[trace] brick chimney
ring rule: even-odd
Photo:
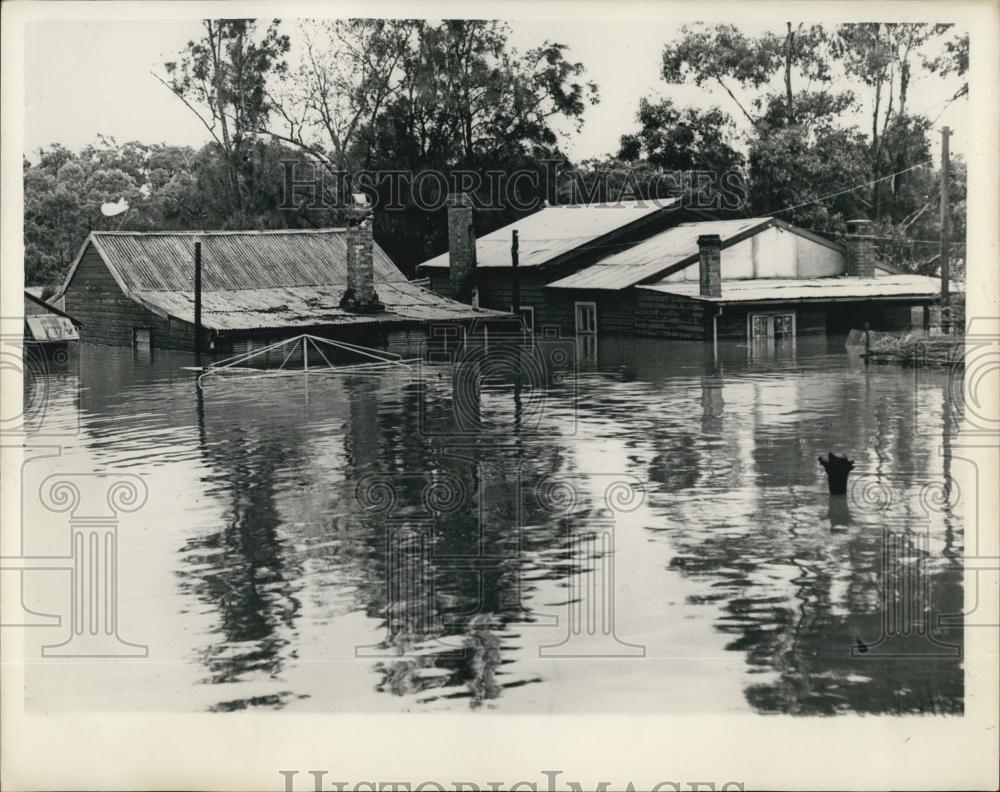
[[[721,240],[718,234],[700,235],[697,240],[699,249],[699,294],[704,297],[721,297]]]
[[[357,313],[371,313],[385,310],[375,290],[373,259],[373,225],[371,209],[365,204],[357,204],[346,210],[347,224],[345,239],[347,254],[347,286],[341,301],[341,307]]]
[[[452,298],[463,303],[478,305],[478,281],[476,275],[476,243],[473,224],[473,210],[471,196],[465,193],[450,195],[448,201],[448,234],[449,276]]]
[[[871,233],[872,229],[872,221],[865,219],[855,219],[847,222],[847,234],[845,238],[845,273],[849,276],[856,276],[870,278],[875,277],[876,250],[874,237]]]

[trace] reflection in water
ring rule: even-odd
[[[294,446],[256,439],[236,430],[204,449],[211,457],[210,464],[220,472],[206,483],[224,489],[232,502],[218,531],[191,539],[182,547],[181,590],[198,598],[205,607],[218,609],[221,641],[205,648],[202,658],[213,682],[234,682],[258,672],[277,678],[283,666],[282,650],[289,644],[299,606],[293,591],[301,573],[293,559],[287,559],[280,536],[281,519],[275,501],[275,471],[286,464]]]
[[[421,379],[302,376],[195,388],[185,355],[165,353],[135,361],[130,350],[81,349],[78,380],[51,381],[47,425],[80,426],[65,455],[83,469],[141,468],[154,494],[174,512],[149,516],[167,544],[137,545],[132,563],[150,571],[170,568],[172,583],[155,607],[178,643],[178,663],[198,670],[192,689],[180,688],[175,706],[214,709],[309,707],[322,710],[497,707],[515,710],[615,709],[621,696],[654,712],[678,706],[693,683],[701,703],[726,695],[723,709],[789,713],[962,712],[961,629],[939,627],[939,616],[962,612],[960,497],[952,489],[948,433],[957,420],[945,373],[856,366],[833,339],[803,339],[748,350],[746,346],[603,339],[585,350],[580,377],[550,376],[545,366],[498,346],[463,372],[446,363],[430,365]],[[607,562],[599,549],[580,554],[581,539],[614,519],[617,613],[629,640],[648,647],[647,661],[539,657],[539,648],[565,642],[568,608],[585,607],[591,594],[575,585]],[[857,462],[852,495],[830,497],[815,457],[828,451],[848,452]],[[628,513],[609,511],[601,495],[606,477],[618,475],[643,482],[647,498]],[[739,658],[737,665],[699,664],[703,657]]]

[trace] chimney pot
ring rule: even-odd
[[[875,276],[876,253],[875,240],[872,234],[873,222],[867,219],[854,219],[847,222],[847,234],[845,238],[845,273],[849,276],[871,278]]]
[[[476,272],[476,243],[473,224],[473,209],[471,196],[466,193],[449,195],[447,204],[449,271],[449,278],[452,299],[474,305],[478,304],[478,294]]]
[[[718,234],[700,235],[697,240],[699,249],[699,294],[704,297],[712,297],[717,298],[721,297],[721,238]]]

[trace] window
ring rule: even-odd
[[[133,345],[135,350],[143,352],[149,352],[151,348],[151,330],[148,328],[133,328]]]
[[[793,338],[796,334],[796,316],[794,312],[775,312],[773,313],[749,313],[748,318],[748,335],[750,340],[756,340],[766,338],[780,339],[785,338]]]
[[[241,339],[234,341],[232,345],[232,351],[234,355],[243,355],[251,353],[256,349],[261,349],[269,344],[261,341],[256,341],[252,338]]]
[[[597,330],[597,325],[596,304],[593,302],[575,302],[576,330],[576,334],[596,334]]]
[[[529,333],[534,333],[534,318],[535,316],[534,307],[530,306],[521,306],[519,310],[519,315],[521,316],[525,330]],[[513,312],[513,306],[511,306],[511,312]]]

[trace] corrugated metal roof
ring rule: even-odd
[[[639,286],[641,290],[681,296],[713,303],[828,300],[835,299],[901,298],[910,297],[933,297],[941,291],[939,279],[913,274],[885,275],[874,278],[864,278],[849,276],[805,279],[770,279],[722,280],[721,298],[700,297],[698,282],[668,282]]]
[[[188,322],[194,321],[194,241],[202,241],[202,326],[223,331],[304,326],[458,320],[505,316],[500,312],[478,309],[433,293],[409,282],[377,244],[373,245],[373,264],[376,289],[386,311],[370,314],[352,313],[339,307],[347,281],[345,230],[341,229],[258,231],[142,233],[122,232],[94,232],[88,241],[93,243],[125,293],[154,312]],[[86,247],[86,243],[63,287],[67,287]]]
[[[202,293],[202,325],[207,328],[222,331],[346,324],[393,323],[415,321],[447,321],[503,316],[500,312],[474,308],[441,296],[406,281],[377,283],[376,290],[386,310],[370,314],[358,314],[342,309],[339,304],[345,289],[335,286],[298,286],[257,289],[214,290]],[[134,293],[135,298],[154,312],[194,323],[194,293],[189,291],[143,291]]]
[[[625,288],[662,274],[674,267],[698,259],[697,238],[702,235],[718,234],[725,246],[727,241],[758,228],[762,230],[772,224],[772,218],[751,218],[690,223],[684,223],[660,233],[629,249],[611,256],[583,270],[549,284],[548,288],[617,290]]]
[[[202,241],[202,282],[204,291],[338,284],[346,283],[346,249],[344,228],[333,229],[232,232],[183,232],[161,233],[95,232],[90,236],[104,259],[126,291],[191,290],[194,271],[194,242]],[[376,281],[402,281],[406,279],[377,244],[372,248]]]
[[[579,204],[547,207],[477,239],[477,267],[511,267],[512,230],[517,230],[519,235],[519,267],[531,267],[543,265],[559,256],[661,211],[672,211],[677,203],[676,199],[655,201],[633,201],[608,204]],[[448,253],[444,252],[418,266],[448,268]]]

